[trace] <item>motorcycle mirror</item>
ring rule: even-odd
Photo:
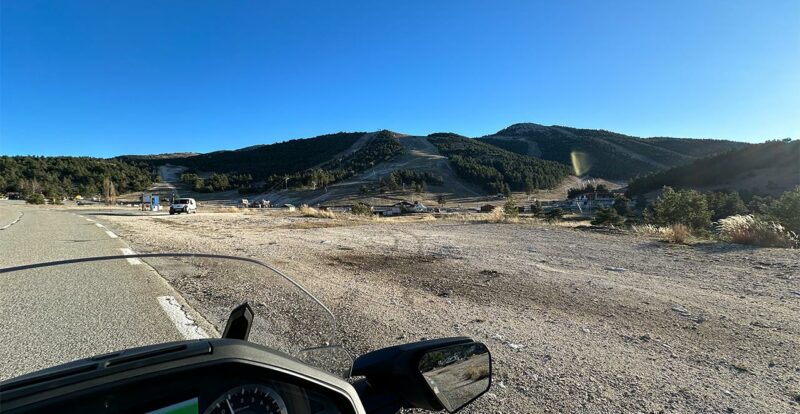
[[[472,343],[453,345],[429,351],[423,354],[419,362],[419,371],[429,387],[444,408],[452,414],[471,402],[487,391],[490,387],[492,370],[490,354],[486,346],[482,343],[472,342]]]
[[[248,340],[254,317],[254,314],[252,309],[247,302],[245,302],[234,309],[231,313],[227,321],[225,329],[221,338],[232,339]]]
[[[352,375],[366,377],[353,383],[367,412],[395,412],[402,408],[419,408],[432,411],[446,409],[452,413],[473,401],[488,390],[491,384],[491,356],[486,346],[467,337],[437,339],[405,344],[377,350],[361,356],[354,361]]]

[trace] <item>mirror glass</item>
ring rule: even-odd
[[[445,408],[450,412],[454,412],[470,402],[488,390],[491,377],[491,360],[489,352],[485,345],[481,343],[473,342],[471,343],[455,345],[430,351],[423,355],[419,364],[419,369],[428,385]]]

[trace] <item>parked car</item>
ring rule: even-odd
[[[174,214],[183,212],[184,213],[196,213],[196,201],[192,198],[179,198],[181,199],[176,199],[170,207],[169,214]]]

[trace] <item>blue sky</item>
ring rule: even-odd
[[[2,0],[0,72],[0,154],[75,155],[111,156],[120,154],[227,149],[335,132],[387,129],[413,134],[448,131],[470,136],[486,135],[520,121],[606,129],[635,135],[726,138],[749,141],[800,136],[800,1],[491,1],[360,1],[80,1]]]

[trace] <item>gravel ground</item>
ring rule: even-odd
[[[297,278],[324,301],[339,317],[342,344],[356,354],[399,343],[444,336],[466,335],[487,343],[493,355],[495,371],[492,390],[464,412],[487,413],[587,412],[721,412],[766,413],[800,412],[800,254],[797,250],[761,249],[719,243],[672,245],[627,234],[610,234],[532,224],[493,224],[426,219],[365,221],[307,218],[291,213],[247,212],[151,217],[99,216],[140,252],[189,251],[243,255],[264,259]],[[234,289],[224,278],[168,278],[175,288],[219,329],[226,312],[220,301],[224,294],[203,294]],[[268,294],[252,284],[248,289],[253,301],[268,301]]]

